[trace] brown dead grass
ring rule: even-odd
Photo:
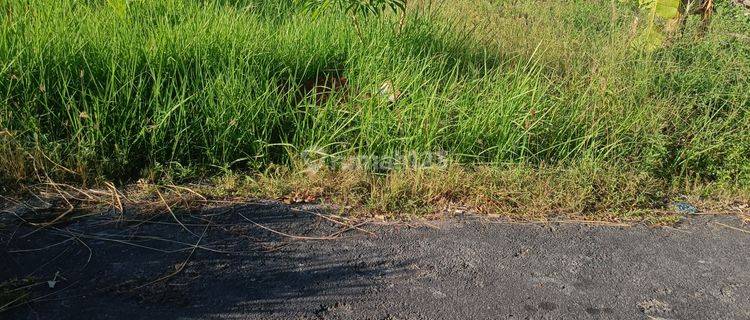
[[[568,218],[602,220],[640,220],[633,212],[663,208],[668,198],[666,187],[656,180],[644,175],[610,169],[567,170],[555,167],[534,169],[516,166],[501,168],[484,166],[470,167],[456,165],[444,168],[397,171],[386,175],[377,175],[359,171],[340,171],[324,170],[312,173],[299,173],[287,175],[281,188],[261,182],[250,188],[293,202],[319,202],[331,204],[357,215],[402,218],[409,216],[424,216],[441,217],[469,212],[525,220],[539,220],[564,217]]]
[[[209,206],[228,207],[262,199],[274,199],[289,204],[318,204],[326,206],[341,216],[405,221],[415,218],[439,219],[468,213],[520,221],[538,221],[561,220],[615,222],[646,222],[656,224],[667,224],[679,221],[680,217],[670,206],[671,201],[683,201],[695,205],[703,212],[750,215],[750,192],[746,190],[730,190],[722,186],[700,185],[675,187],[642,172],[633,172],[616,166],[584,165],[530,167],[516,164],[503,167],[450,165],[443,167],[397,170],[383,175],[356,169],[294,170],[287,166],[270,167],[265,173],[249,174],[228,173],[199,183],[183,184],[159,184],[141,180],[135,184],[119,187],[107,182],[96,188],[84,188],[50,181],[27,186],[13,197],[3,197],[5,203],[23,207],[25,203],[16,199],[33,198],[44,204],[31,210],[47,213],[47,218],[31,222],[40,226],[50,225],[96,211],[109,210],[120,212],[131,209],[142,214],[169,214],[178,221],[180,214],[188,210]]]
[[[677,222],[680,216],[670,208],[670,201],[681,199],[697,206],[703,211],[731,214],[741,214],[750,211],[748,192],[739,190],[725,193],[710,193],[713,188],[706,186],[693,188],[694,192],[686,195],[673,190],[681,190],[643,173],[628,171],[615,166],[606,167],[581,164],[574,166],[531,167],[512,165],[506,167],[453,165],[437,168],[409,169],[377,174],[360,170],[292,170],[280,167],[252,176],[231,174],[219,177],[194,189],[212,199],[277,199],[288,204],[311,203],[326,205],[343,215],[365,218],[408,220],[416,217],[438,219],[468,213],[525,221],[540,221],[565,219],[578,221],[645,222],[660,224]]]

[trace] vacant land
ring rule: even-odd
[[[316,10],[292,0],[0,0],[0,318],[227,318],[420,319],[489,318],[744,319],[750,317],[749,229],[750,207],[750,10],[731,1],[718,1],[709,27],[701,33],[700,18],[690,17],[682,30],[666,33],[662,19],[651,25],[648,13],[631,0],[413,0],[403,10],[350,14],[337,7]],[[254,199],[274,199],[315,209],[311,211],[267,201],[249,205]]]
[[[436,212],[451,207],[492,213],[543,216],[553,214],[638,218],[643,210],[662,209],[682,194],[719,210],[748,200],[750,181],[750,78],[750,19],[743,8],[719,1],[709,30],[703,38],[697,34],[697,17],[654,52],[645,52],[637,43],[646,23],[638,7],[619,1],[411,1],[405,13],[353,19],[334,9],[313,14],[290,1],[93,1],[9,0],[0,5],[0,173],[5,194],[19,185],[56,182],[85,187],[121,186],[135,183],[163,185],[199,181],[213,185],[215,196],[245,195],[326,201],[379,214]]]
[[[717,1],[711,22],[703,29],[698,16],[669,33],[666,21],[651,19],[641,0],[412,0],[401,10],[351,14],[345,7],[311,8],[307,0],[0,0],[0,316],[14,319],[149,318],[313,318],[414,319],[493,318],[742,319],[750,317],[750,261],[747,256],[750,208],[750,10],[731,1]]]
[[[267,203],[194,211],[182,216],[187,231],[167,215],[145,217],[137,212],[101,214],[88,219],[79,219],[54,229],[41,232],[17,220],[4,221],[10,225],[9,232],[0,232],[2,271],[24,283],[21,288],[4,295],[18,298],[6,312],[7,319],[174,319],[750,319],[750,233],[735,216],[695,216],[672,228],[594,226],[579,224],[518,224],[469,216],[461,219],[409,226],[402,224],[366,224],[356,230],[324,219],[336,217]]]

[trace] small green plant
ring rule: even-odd
[[[375,15],[379,15],[388,10],[396,12],[406,9],[406,0],[299,0],[306,8],[314,10],[337,8],[342,10],[349,14]]]
[[[124,18],[126,16],[128,7],[129,5],[128,0],[107,0],[108,5],[109,5],[120,18]]]
[[[304,8],[316,14],[326,10],[340,10],[344,12],[350,17],[359,38],[363,40],[362,30],[357,16],[379,16],[389,10],[395,13],[404,12],[406,8],[406,0],[297,0]]]

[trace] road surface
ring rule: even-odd
[[[198,211],[180,215],[180,225],[168,214],[145,216],[131,212],[123,215],[108,213],[69,222],[54,229],[36,230],[6,217],[4,230],[0,232],[0,283],[16,277],[31,287],[13,292],[27,295],[0,316],[10,319],[566,319],[750,319],[750,227],[733,216],[690,216],[674,228],[593,226],[563,223],[541,224],[513,224],[469,216],[431,223],[362,225],[366,231],[352,230],[337,236],[343,226],[306,212],[294,211],[280,204],[264,203]]]

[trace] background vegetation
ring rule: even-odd
[[[9,183],[28,182],[44,177],[90,185],[106,181],[126,183],[140,179],[184,181],[229,172],[267,172],[281,166],[297,172],[304,152],[312,150],[321,157],[384,156],[403,154],[440,154],[461,167],[460,172],[483,171],[482,180],[468,176],[454,187],[477,202],[477,193],[462,189],[466,181],[485,181],[473,189],[512,188],[511,176],[542,177],[536,182],[563,193],[585,190],[586,198],[566,207],[581,213],[607,198],[607,205],[625,209],[659,207],[667,194],[699,189],[709,193],[745,194],[750,185],[750,18],[743,10],[721,1],[708,35],[696,38],[694,18],[683,35],[672,38],[666,46],[648,54],[633,46],[643,25],[638,8],[615,1],[523,1],[471,0],[410,2],[405,17],[390,13],[381,18],[359,16],[360,37],[348,15],[332,9],[314,16],[290,0],[179,0],[115,2],[100,0],[8,0],[0,4],[0,175]],[[346,77],[346,86],[322,100],[303,89],[311,82],[339,81]],[[393,100],[378,92],[385,82],[402,94]],[[368,187],[370,198],[375,187],[397,188],[382,178]],[[547,183],[564,178],[578,188]],[[409,199],[410,192],[395,191],[400,202]],[[376,205],[388,210],[387,200]]]

